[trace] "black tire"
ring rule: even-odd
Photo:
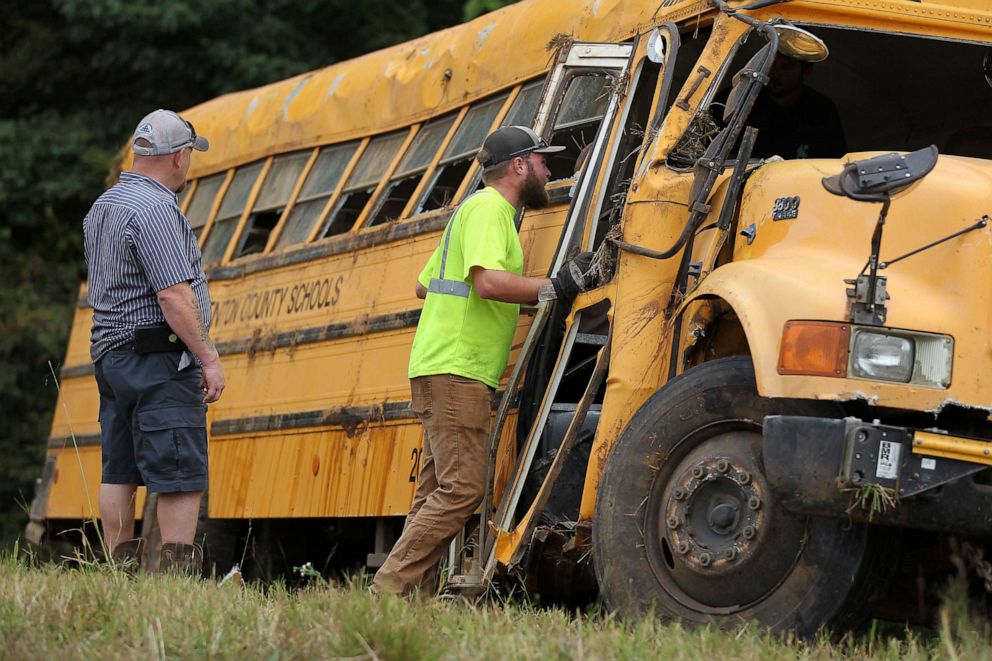
[[[758,397],[750,358],[736,357],[706,363],[674,379],[645,403],[621,435],[607,463],[598,490],[593,535],[595,570],[605,602],[623,617],[650,613],[691,624],[713,623],[722,627],[735,627],[748,620],[777,633],[790,631],[806,639],[825,627],[837,632],[855,625],[865,615],[870,597],[879,590],[887,572],[876,572],[883,551],[868,526],[851,525],[845,520],[795,516],[777,506],[765,480],[761,451],[761,422],[767,414],[827,416],[842,415],[837,404]]]

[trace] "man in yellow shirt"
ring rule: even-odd
[[[449,222],[439,244],[417,280],[417,297],[426,299],[412,348],[408,374],[411,380],[412,408],[424,426],[424,449],[417,490],[403,532],[372,582],[375,593],[409,594],[416,591],[433,592],[436,567],[447,546],[482,501],[484,493],[490,416],[493,396],[506,366],[521,304],[556,298],[568,306],[576,294],[587,287],[584,276],[592,257],[587,252],[566,263],[553,279],[522,276],[523,255],[514,220],[521,208],[539,209],[549,204],[545,186],[550,175],[544,155],[565,149],[548,145],[528,127],[503,127],[487,137],[478,155],[486,187],[463,202]]]

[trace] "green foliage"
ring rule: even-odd
[[[80,223],[90,204],[103,190],[110,163],[142,115],[157,107],[183,109],[230,91],[257,86],[383,47],[453,24],[468,11],[461,0],[41,0],[19,4],[0,19],[0,202],[0,432],[0,544],[11,541],[23,528],[24,516],[19,505],[31,501],[34,477],[39,476],[56,393],[48,365],[63,360],[79,280],[85,276]]]
[[[465,3],[464,10],[464,20],[470,20],[478,16],[513,3],[517,0],[469,0]]]

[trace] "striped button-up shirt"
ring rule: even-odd
[[[95,363],[109,350],[131,343],[136,326],[165,323],[165,319],[156,297],[157,292],[179,283],[188,282],[194,292],[205,328],[210,328],[211,305],[197,240],[187,220],[179,209],[175,193],[150,177],[132,172],[122,172],[119,182],[98,198],[84,220],[85,251],[88,268],[88,300],[93,309],[91,356]]]

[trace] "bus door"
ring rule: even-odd
[[[536,526],[576,521],[582,480],[595,427],[609,355],[608,287],[579,297],[572,311],[557,304],[540,304],[509,381],[492,430],[489,480],[479,533],[483,564],[476,572],[476,580],[488,581],[498,566],[519,562]],[[661,64],[647,59],[647,37],[630,43],[615,44],[571,43],[563,45],[556,65],[547,82],[534,126],[549,144],[565,146],[564,152],[549,155],[550,194],[566,189],[571,202],[549,272],[550,276],[575,252],[597,248],[620,217],[626,190],[638,161],[660,78]],[[516,447],[499,447],[506,414],[519,395]],[[456,576],[454,580],[472,581],[473,576]],[[499,480],[502,469],[513,468]],[[556,477],[565,474],[556,487]]]

